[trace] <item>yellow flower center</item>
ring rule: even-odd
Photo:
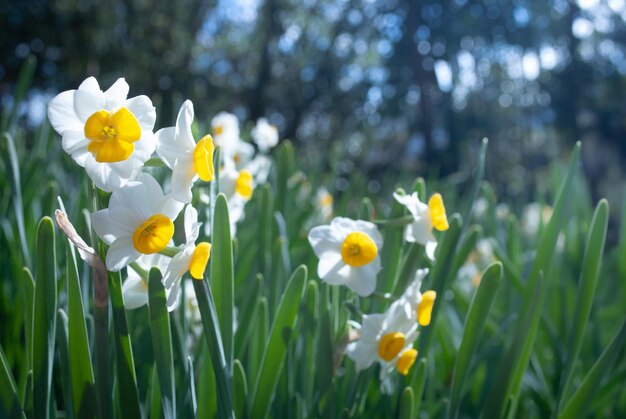
[[[443,231],[448,230],[449,226],[444,205],[442,197],[439,193],[435,193],[429,200],[428,205],[430,211],[430,215],[433,227],[439,231]]]
[[[391,332],[393,333],[388,333],[382,336],[379,342],[378,349],[378,355],[385,361],[389,362],[395,358],[405,345],[405,335],[400,332]]]
[[[414,363],[418,354],[418,351],[412,348],[411,349],[405,350],[400,356],[397,362],[396,367],[399,373],[403,375],[407,375],[410,369]]]
[[[250,199],[253,194],[253,178],[251,173],[246,170],[241,170],[235,184],[235,191],[240,195],[246,199]]]
[[[238,153],[235,153],[233,157],[233,160],[235,164],[239,164],[240,162],[240,157]]]
[[[223,125],[219,124],[221,125],[216,125],[213,129],[215,135],[221,135],[223,133],[224,129]]]
[[[151,254],[159,252],[164,249],[172,238],[174,233],[174,224],[169,218],[162,214],[155,214],[148,219],[134,231],[132,239],[135,249],[143,254]]]
[[[89,141],[87,149],[93,154],[96,160],[101,163],[110,163],[123,161],[128,159],[134,150],[134,142],[140,139],[141,135],[141,128],[135,116],[127,108],[121,108],[114,113],[111,113],[105,110],[98,111],[91,115],[87,120],[84,127],[84,135]]]
[[[432,311],[436,297],[436,291],[430,290],[422,294],[422,298],[420,302],[417,307],[416,311],[418,323],[423,326],[427,326],[430,324]]]
[[[200,242],[196,247],[192,255],[189,269],[191,276],[195,279],[201,280],[203,277],[209,258],[210,258],[211,244],[204,242]]]
[[[378,253],[377,246],[370,236],[361,232],[353,232],[348,235],[343,242],[341,252],[343,262],[353,267],[358,267],[366,265],[373,261],[376,257]]]
[[[211,135],[206,135],[196,145],[193,155],[194,167],[200,179],[207,182],[212,181],[214,178],[213,153],[215,149]]]

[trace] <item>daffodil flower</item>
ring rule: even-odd
[[[417,357],[417,351],[412,348],[414,342],[418,335],[418,327],[413,315],[407,313],[404,301],[396,300],[383,314],[377,314],[363,315],[362,325],[359,330],[360,335],[359,339],[348,344],[346,348],[347,355],[355,362],[357,371],[364,370],[376,362],[381,363],[380,375],[381,383],[395,367],[401,374],[406,375]]]
[[[146,278],[142,278],[140,274],[130,267],[127,271],[127,277],[122,286],[122,291],[124,299],[124,304],[126,309],[136,309],[148,303],[148,285]],[[157,253],[153,254],[140,256],[135,262],[140,268],[147,272],[153,267],[157,267],[162,272],[164,272],[169,263],[170,259],[163,255]],[[176,303],[167,308],[171,311],[175,308]],[[168,294],[167,289],[165,294]]]
[[[445,209],[441,195],[437,193],[430,198],[427,204],[421,202],[418,197],[417,192],[410,195],[401,195],[397,193],[393,194],[394,198],[408,209],[413,218],[413,222],[405,227],[405,240],[409,242],[415,242],[425,246],[426,253],[429,258],[434,261],[437,242],[432,232],[433,227],[439,231],[446,231],[449,227]]]
[[[332,196],[325,187],[318,187],[316,194],[316,205],[318,209],[322,216],[322,218],[326,220],[331,218],[333,213],[333,198]]]
[[[53,127],[62,137],[62,147],[78,165],[82,166],[98,188],[110,192],[122,187],[136,175],[155,150],[155,143],[152,131],[156,118],[155,109],[147,96],[138,96],[127,100],[129,87],[123,78],[118,79],[109,89],[103,92],[95,78],[90,77],[81,84],[78,89],[62,92],[50,101],[48,108],[48,117]]]
[[[318,272],[320,279],[332,285],[345,285],[361,296],[368,296],[373,293],[376,287],[376,277],[381,268],[379,251],[382,246],[382,237],[374,224],[366,221],[359,220],[355,221],[347,218],[337,217],[328,225],[314,227],[309,233],[308,240],[319,259]]]
[[[398,304],[404,305],[406,314],[410,316],[421,326],[427,326],[430,324],[432,312],[436,298],[436,292],[433,290],[428,290],[422,293],[421,288],[422,281],[428,273],[428,269],[418,269],[415,274],[413,280],[398,301]]]
[[[251,132],[252,139],[257,145],[261,153],[266,153],[272,148],[278,144],[279,138],[278,130],[275,126],[268,123],[267,119],[263,118],[260,118]]]
[[[143,254],[151,254],[160,252],[167,247],[174,234],[174,226],[173,222],[184,205],[168,196],[164,196],[162,189],[155,179],[146,173],[142,173],[136,181],[130,181],[123,187],[113,192],[109,202],[109,207],[91,214],[91,222],[96,233],[106,244],[110,245],[106,257],[106,266],[109,271],[118,271],[137,259]]]
[[[169,127],[161,129],[155,134],[157,144],[156,149],[158,155],[169,168],[173,171],[171,180],[172,196],[177,200],[184,203],[189,203],[192,199],[192,186],[198,178],[206,182],[212,181],[214,177],[213,157],[214,147],[211,135],[204,136],[196,143],[193,137],[191,127],[194,117],[194,111],[192,102],[188,100],[183,103],[179,111],[175,127]]]
[[[165,287],[169,292],[167,303],[168,307],[175,305],[180,289],[181,279],[185,273],[189,272],[192,277],[197,280],[202,280],[210,256],[211,246],[208,242],[202,242],[196,245],[195,242],[198,237],[200,228],[202,223],[198,223],[197,210],[190,205],[187,205],[184,216],[184,225],[186,242],[182,247],[179,253],[174,256],[165,271],[163,278],[163,283]]]

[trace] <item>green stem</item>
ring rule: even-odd
[[[131,262],[129,265],[130,269],[131,268],[141,277],[144,282],[148,283],[148,278],[149,274],[147,270],[142,268],[137,262]]]
[[[180,248],[172,246],[168,246],[159,252],[161,254],[165,256],[172,257],[176,256],[181,250]]]
[[[396,227],[405,226],[411,224],[414,220],[414,216],[405,216],[403,217],[395,218],[384,220],[372,220],[373,223],[382,227]]]

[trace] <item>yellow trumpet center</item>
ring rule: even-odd
[[[326,194],[322,196],[320,200],[320,205],[323,207],[329,207],[333,205],[333,199],[332,195],[328,194]]]
[[[427,326],[430,324],[433,306],[436,299],[436,292],[432,290],[428,290],[422,294],[422,298],[420,302],[417,307],[416,311],[418,323],[423,326]]]
[[[172,238],[174,233],[174,224],[169,218],[162,214],[155,214],[148,219],[134,231],[132,239],[135,249],[143,254],[151,254],[159,252],[164,249]]]
[[[213,129],[214,134],[217,135],[221,135],[223,133],[224,129],[223,125],[219,124],[221,125],[216,125]]]
[[[253,178],[251,173],[247,170],[241,170],[235,184],[235,191],[240,195],[246,199],[250,199],[253,194]]]
[[[194,167],[200,179],[207,182],[212,181],[214,178],[213,153],[215,149],[211,135],[206,135],[196,145],[193,155]]]
[[[394,332],[383,335],[379,341],[378,350],[378,355],[384,360],[389,362],[395,358],[405,345],[405,335],[400,332]]]
[[[189,270],[192,277],[199,280],[202,279],[208,262],[210,257],[211,244],[204,242],[200,242],[196,247],[192,255]]]
[[[443,231],[448,230],[449,226],[444,205],[442,197],[439,193],[435,193],[429,200],[428,205],[431,219],[433,227],[439,231]]]
[[[110,163],[123,161],[128,159],[133,152],[135,147],[133,143],[141,138],[141,128],[135,116],[127,108],[121,108],[114,113],[103,110],[98,111],[91,115],[87,120],[84,127],[84,135],[89,141],[87,149],[92,153],[97,161],[103,163]]]
[[[399,373],[403,375],[407,375],[410,369],[414,363],[418,355],[418,351],[412,348],[407,350],[403,351],[398,360],[396,367]]]
[[[343,241],[341,252],[342,260],[348,265],[354,267],[358,267],[366,265],[373,261],[379,252],[376,245],[372,238],[366,234],[361,232],[352,232]]]

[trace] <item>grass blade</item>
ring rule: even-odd
[[[218,410],[220,418],[234,418],[230,374],[227,366],[222,343],[219,322],[211,290],[208,286],[205,279],[201,281],[197,280],[192,281],[193,283],[202,319],[203,325],[213,369],[218,396]]]
[[[34,415],[38,418],[48,418],[50,411],[51,383],[56,331],[57,289],[55,270],[56,266],[56,257],[54,241],[54,229],[52,219],[45,216],[39,223],[37,235],[36,254],[36,275],[34,300],[32,349],[33,359],[33,369]]]
[[[96,418],[96,401],[95,384],[88,341],[82,298],[74,250],[70,244],[67,261],[68,314],[69,354],[70,352],[69,366],[71,378],[71,389],[74,413],[77,418]]]
[[[414,373],[413,378],[411,384],[411,388],[413,389],[414,399],[414,409],[415,415],[419,413],[420,406],[424,391],[428,372],[427,369],[427,358],[422,357],[414,368]]]
[[[257,418],[262,418],[267,415],[272,397],[276,389],[286,354],[288,344],[296,322],[299,306],[304,292],[307,275],[307,270],[305,266],[299,266],[291,277],[282,296],[270,332],[270,336],[262,359],[260,368],[252,396],[250,417]]]
[[[218,194],[212,221],[212,245],[210,263],[211,286],[215,296],[215,307],[218,317],[225,359],[229,376],[232,376],[233,350],[233,321],[234,291],[233,254],[227,199],[223,194]]]
[[[7,418],[24,418],[26,417],[20,404],[18,395],[17,394],[17,387],[2,348],[0,344],[0,417]]]
[[[124,413],[130,417],[140,417],[141,412],[137,387],[137,380],[134,365],[133,354],[127,322],[122,292],[121,277],[119,272],[108,272],[108,279],[113,318],[113,327],[116,357],[117,382],[120,401],[121,405],[124,406]]]
[[[398,418],[403,419],[411,419],[416,417],[414,410],[414,398],[413,391],[411,387],[406,387],[403,392],[401,396],[399,410],[398,414]]]
[[[149,292],[149,300],[148,305],[150,317],[150,326],[154,358],[157,373],[163,408],[163,414],[165,418],[170,419],[176,418],[176,398],[174,374],[172,341],[169,314],[167,308],[165,289],[162,283],[162,275],[158,268],[153,267],[150,271],[148,284]]]
[[[585,417],[585,413],[590,404],[593,396],[600,387],[601,382],[604,376],[609,370],[615,360],[623,349],[626,341],[626,320],[621,327],[609,345],[583,380],[581,384],[567,403],[558,419],[565,419]]]
[[[502,264],[497,262],[490,265],[483,273],[479,287],[475,294],[470,306],[463,329],[463,335],[460,347],[456,357],[452,379],[448,417],[453,418],[457,417],[464,384],[469,371],[469,367],[472,357],[475,353],[492,306],[497,291],[502,279]]]
[[[197,403],[196,391],[195,386],[195,379],[194,366],[191,357],[187,357],[188,382],[189,387],[190,401],[193,417],[197,417],[198,412]]]
[[[561,399],[557,405],[562,406],[562,401],[569,396],[576,362],[580,351],[592,306],[599,275],[608,226],[608,217],[609,211],[608,202],[603,199],[598,204],[593,216],[587,239],[583,261],[582,270],[576,303],[576,310],[570,331],[569,340],[567,346],[568,354],[564,369],[563,381],[561,391]]]
[[[60,372],[63,397],[65,408],[65,413],[68,418],[74,418],[75,416],[72,399],[71,382],[70,370],[69,366],[70,360],[70,356],[68,340],[68,316],[62,308],[57,311],[57,339],[56,339],[58,350],[59,359],[57,374]]]
[[[234,360],[233,379],[233,400],[235,412],[237,418],[243,418],[247,410],[248,387],[245,372],[243,366],[239,360]]]

